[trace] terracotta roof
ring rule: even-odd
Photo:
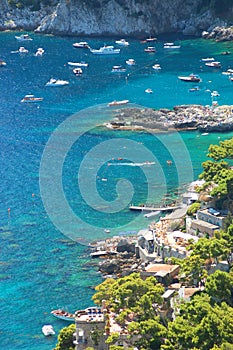
[[[149,264],[146,268],[146,272],[150,272],[155,273],[163,271],[167,273],[171,272],[177,269],[179,269],[179,265],[160,264]]]

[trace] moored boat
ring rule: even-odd
[[[70,322],[74,322],[75,320],[75,314],[71,313],[68,312],[62,309],[58,309],[56,310],[52,310],[51,313],[53,316],[59,319]]]
[[[0,60],[0,67],[6,66],[6,62],[2,60]]]
[[[201,78],[197,75],[195,74],[191,74],[188,76],[178,76],[178,79],[183,81],[186,82],[201,82]]]
[[[33,95],[25,95],[23,99],[20,101],[23,103],[32,103],[39,102],[43,101],[43,98],[41,97],[36,97]]]
[[[124,39],[119,39],[121,40],[116,40],[115,43],[122,46],[129,46],[129,42]]]
[[[99,49],[90,49],[91,53],[101,55],[115,54],[119,54],[120,53],[120,49],[116,49],[112,46],[110,45],[106,45],[104,46]]]
[[[131,66],[136,64],[136,61],[134,59],[130,58],[131,59],[126,60],[126,64]]]
[[[201,61],[206,62],[216,61],[215,60],[213,57],[208,57],[206,58],[202,58]]]
[[[221,63],[218,61],[214,61],[210,62],[206,62],[205,65],[209,67],[217,68],[221,68]]]
[[[21,46],[18,51],[20,53],[28,53],[29,52],[25,47]]]
[[[78,48],[85,48],[89,49],[90,47],[88,43],[86,42],[76,42],[78,43],[74,43],[73,46],[73,47]]]
[[[157,51],[156,50],[155,47],[151,46],[150,46],[146,48],[145,47],[144,51],[149,53],[153,53]]]
[[[79,67],[77,67],[73,69],[73,73],[77,76],[83,75],[82,74],[83,72],[81,68]]]
[[[113,66],[111,72],[114,73],[122,73],[126,72],[126,69],[124,68],[120,65],[116,66]]]
[[[113,106],[124,105],[130,102],[128,101],[130,100],[118,100],[120,101],[115,100],[113,101],[109,103],[108,102],[108,106]]]
[[[69,60],[68,64],[69,66],[80,67],[88,67],[89,64],[85,62],[70,62]]]
[[[151,94],[153,93],[153,90],[151,88],[147,88],[145,91],[146,93]]]
[[[45,325],[42,327],[42,331],[45,336],[50,336],[55,335],[55,332],[52,325]]]
[[[35,56],[42,56],[44,53],[44,49],[42,48],[38,48],[35,54]]]
[[[161,68],[160,64],[155,64],[151,67],[155,70],[161,70]]]
[[[23,34],[19,36],[15,36],[15,40],[16,39],[19,41],[32,41],[32,38],[27,34]]]
[[[56,79],[52,78],[44,85],[47,86],[64,86],[69,84],[69,82],[64,80]]]

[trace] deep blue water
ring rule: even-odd
[[[0,260],[0,343],[2,349],[52,349],[56,342],[56,338],[46,339],[41,332],[41,326],[52,323],[57,333],[65,324],[61,321],[53,319],[49,311],[60,306],[71,311],[91,305],[93,286],[101,282],[101,277],[90,260],[87,243],[93,240],[107,238],[103,228],[111,229],[111,235],[129,231],[135,231],[148,225],[148,221],[141,215],[128,211],[129,203],[163,203],[167,198],[174,199],[189,181],[196,178],[201,171],[201,162],[205,160],[209,144],[232,136],[232,134],[211,134],[204,136],[197,132],[185,132],[173,134],[157,134],[107,131],[96,126],[108,120],[113,114],[107,103],[115,99],[129,99],[132,104],[156,108],[164,107],[171,108],[176,104],[194,103],[206,105],[212,104],[209,90],[217,90],[220,94],[218,104],[232,104],[232,82],[220,72],[233,66],[232,57],[220,55],[224,51],[233,51],[233,43],[216,43],[199,39],[180,39],[176,42],[181,44],[181,49],[169,52],[163,49],[163,41],[172,41],[168,36],[155,44],[157,51],[154,55],[143,52],[145,45],[135,40],[130,40],[130,46],[122,49],[120,54],[115,56],[94,56],[87,50],[73,48],[72,43],[86,39],[92,47],[97,48],[105,44],[113,44],[114,40],[105,39],[65,38],[32,34],[33,42],[19,44],[14,37],[17,33],[0,33],[0,58],[7,62],[7,66],[0,69],[0,150],[1,154],[0,211],[0,237],[1,241]],[[178,80],[177,76],[194,72],[201,75],[200,91],[193,93],[188,92],[190,86]],[[81,77],[75,77],[66,62],[84,60],[90,64]],[[127,67],[127,74],[114,74],[110,72],[113,65],[124,65],[127,58],[133,58],[137,61],[135,67]],[[213,57],[222,62],[222,70],[214,70],[206,67],[200,61],[202,57]],[[49,88],[44,85],[51,77],[68,80],[70,85],[59,88]],[[23,96],[30,93],[44,98],[43,103],[33,104],[19,103]],[[17,50],[22,44],[30,51],[25,56],[10,52]],[[45,53],[43,57],[34,57],[37,47],[44,47]],[[160,63],[162,70],[156,73],[151,67],[155,63]],[[146,87],[153,89],[154,94],[145,94]],[[170,168],[166,162],[169,158],[174,162]]]

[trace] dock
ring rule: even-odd
[[[160,207],[140,206],[136,206],[132,205],[128,208],[131,210],[136,211],[142,211],[151,212],[162,211],[166,212],[167,211],[173,211],[180,208],[180,206],[170,206]]]

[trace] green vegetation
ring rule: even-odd
[[[73,342],[73,334],[76,330],[75,324],[72,324],[67,327],[63,328],[60,332],[58,336],[58,342],[54,350],[71,350],[75,349]]]
[[[192,216],[200,209],[201,205],[199,202],[194,202],[196,203],[191,204],[188,209],[187,211],[187,215]]]
[[[230,163],[233,157],[233,137],[232,139],[223,141],[218,145],[210,145],[209,150],[208,157],[212,158],[212,160],[209,160],[203,163],[203,171],[201,175],[200,173],[200,178],[206,181],[202,189],[209,190],[211,196],[213,196],[216,202],[216,205],[221,208],[225,203],[225,208],[230,209],[233,202],[233,172]]]

